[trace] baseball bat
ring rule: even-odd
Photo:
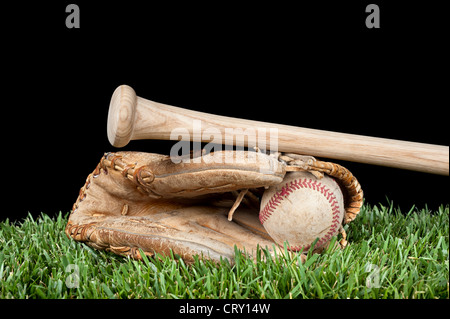
[[[195,123],[201,123],[202,132],[220,132],[222,137],[221,144],[231,144],[225,138],[228,130],[245,130],[252,129],[260,135],[257,139],[264,138],[269,139],[267,135],[277,129],[277,151],[295,153],[314,156],[404,169],[449,176],[449,147],[445,146],[342,133],[298,127],[216,115],[158,103],[139,97],[132,88],[126,85],[121,85],[114,92],[111,99],[108,116],[107,131],[109,142],[116,147],[124,147],[130,140],[147,139],[155,139],[170,140],[173,131],[181,128],[188,131],[191,141],[212,142],[211,134],[205,134],[193,128]]]

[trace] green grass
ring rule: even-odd
[[[247,259],[243,254],[237,253],[234,265],[225,260],[219,265],[200,259],[189,265],[170,257],[148,258],[141,262],[95,250],[67,238],[64,233],[67,217],[61,214],[53,219],[44,214],[38,217],[28,216],[22,223],[11,223],[7,220],[0,223],[0,298],[345,298],[449,298],[449,206],[441,207],[436,211],[412,209],[402,213],[391,205],[373,207],[365,205],[357,219],[346,227],[349,243],[345,250],[330,249],[324,254],[310,256],[305,264],[301,264],[299,257],[281,253],[275,258],[262,261],[267,252],[260,250],[257,263]]]

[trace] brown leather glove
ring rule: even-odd
[[[316,174],[328,174],[337,180],[345,196],[345,215],[343,224],[355,218],[362,204],[362,193],[359,183],[348,170],[336,164],[319,161],[311,157],[292,154],[267,155],[259,152],[235,151],[223,151],[209,154],[215,156],[185,159],[176,165],[170,157],[158,154],[131,152],[108,153],[104,155],[95,170],[88,177],[75,203],[66,228],[66,234],[77,241],[84,242],[92,247],[140,259],[140,249],[150,256],[156,253],[169,255],[171,251],[189,263],[195,254],[217,261],[221,258],[233,259],[235,246],[251,255],[260,247],[274,249],[274,243],[259,221],[259,200],[266,187],[280,184],[288,171],[308,170]]]

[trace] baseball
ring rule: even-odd
[[[339,186],[334,179],[325,175],[320,179],[306,171],[287,173],[282,184],[268,188],[264,193],[261,202],[261,210],[259,216],[261,223],[269,234],[278,245],[283,246],[286,241],[290,250],[307,252],[317,237],[318,239],[315,248],[323,246],[334,236],[338,234],[341,223],[344,217],[344,204],[343,195]]]

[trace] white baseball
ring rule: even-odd
[[[281,185],[271,187],[265,191],[261,201],[260,221],[266,230],[276,243],[281,246],[287,241],[291,251],[308,251],[314,241],[318,238],[315,248],[321,247],[329,241],[333,236],[337,235],[344,216],[344,204],[343,195],[339,186],[333,178],[326,176],[320,179],[307,171],[287,173]]]

